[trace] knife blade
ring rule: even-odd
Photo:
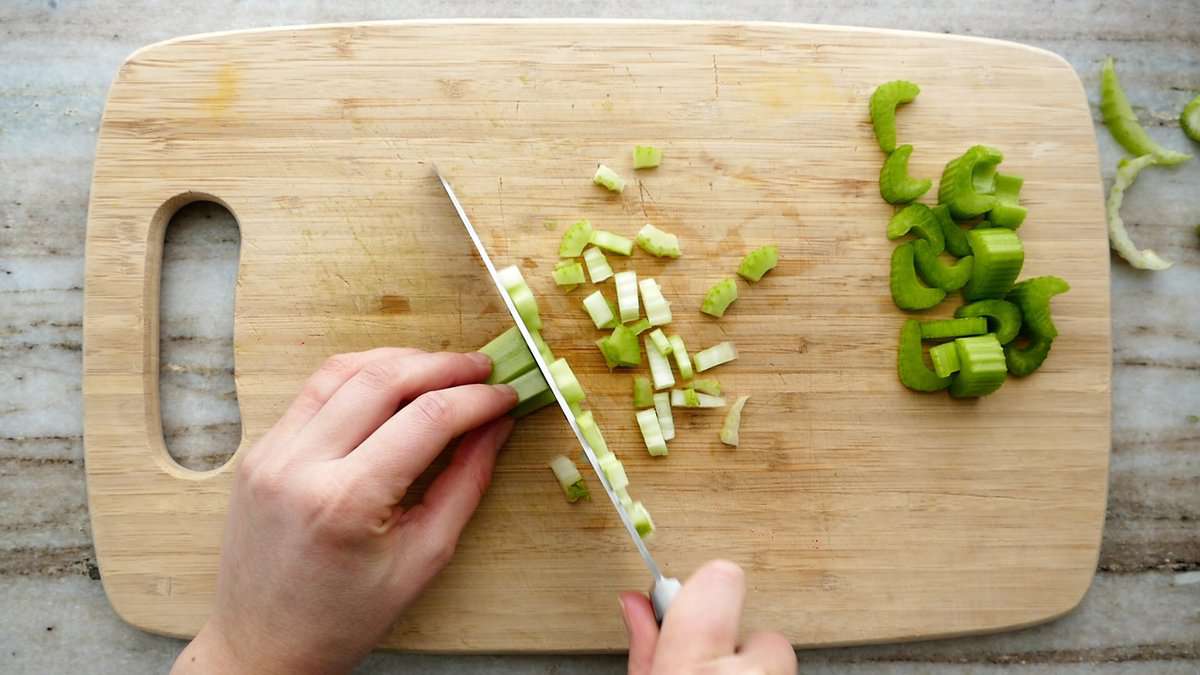
[[[620,520],[653,578],[650,596],[656,616],[661,623],[669,604],[681,586],[678,579],[664,576],[642,539],[604,472],[594,451],[582,433],[568,403],[556,383],[532,336],[500,280],[497,270],[450,183],[434,164],[434,171],[456,212],[524,341],[574,435],[616,510]]]

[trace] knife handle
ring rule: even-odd
[[[657,621],[661,625],[666,613],[682,586],[681,582],[676,578],[660,576],[656,578],[649,595]]]

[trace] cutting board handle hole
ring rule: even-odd
[[[234,374],[234,310],[241,239],[239,225],[229,209],[206,195],[191,193],[172,199],[160,209],[160,218],[170,217],[163,229],[158,299],[158,390],[161,427],[167,452],[178,466],[193,471],[210,471],[225,465],[237,449],[243,435]]]

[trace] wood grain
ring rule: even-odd
[[[451,178],[498,262],[520,264],[541,300],[550,344],[578,371],[608,436],[661,529],[653,548],[670,573],[683,576],[714,554],[737,560],[751,576],[746,628],[781,627],[797,645],[844,644],[990,631],[1044,621],[1074,608],[1091,581],[1103,522],[1109,443],[1110,347],[1108,265],[1096,151],[1083,92],[1071,67],[1051,53],[1002,42],[911,33],[774,24],[489,22],[360,24],[198,36],[152,46],[130,56],[113,85],[100,134],[89,216],[84,341],[85,436],[90,512],[105,588],[120,616],[144,629],[181,636],[197,631],[210,606],[231,465],[201,475],[176,466],[164,448],[157,405],[157,282],[163,227],[176,208],[198,198],[216,199],[235,213],[243,234],[235,326],[236,375],[245,446],[267,430],[309,371],[330,353],[396,343],[439,349],[474,349],[508,323],[428,166],[435,160]],[[969,144],[984,142],[1004,149],[1006,170],[1025,176],[1027,275],[1055,271],[1074,287],[1054,305],[1062,335],[1042,372],[977,403],[910,394],[896,382],[893,353],[901,320],[887,293],[887,206],[877,195],[878,151],[864,114],[874,85],[900,76],[921,83],[923,95],[901,113],[901,138],[914,144],[913,174],[931,176]],[[543,462],[572,445],[562,421],[545,412],[523,424],[502,458],[492,490],[462,541],[455,561],[389,637],[386,646],[441,651],[609,650],[625,646],[612,593],[646,585],[645,573],[606,503],[566,506]],[[669,459],[644,455],[628,407],[628,375],[606,373],[577,293],[563,296],[548,278],[562,227],[579,216],[630,236],[646,220],[681,236],[686,256],[678,261],[612,260],[658,278],[675,305],[676,328],[695,349],[732,338],[742,357],[717,373],[728,391],[753,395],[736,452],[717,443],[718,414],[682,416]],[[784,262],[717,323],[696,312],[701,294],[751,247],[777,241]],[[589,174],[601,160],[636,181],[619,197],[592,187]],[[662,168],[633,175],[629,153],[634,142],[655,142],[666,149]]]

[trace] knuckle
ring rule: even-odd
[[[350,354],[335,354],[329,357],[324,361],[318,371],[336,375],[342,375],[353,372],[355,366]]]
[[[449,421],[451,414],[451,406],[445,394],[439,391],[431,391],[420,395],[411,404],[420,422],[431,427],[441,427]]]
[[[375,361],[364,366],[356,376],[364,385],[373,390],[380,391],[386,390],[394,386],[400,378],[400,372],[390,361]]]
[[[286,483],[286,476],[285,472],[269,463],[251,461],[244,462],[238,467],[239,477],[255,501],[273,501],[279,499],[285,491]]]
[[[445,567],[452,559],[456,551],[457,542],[453,538],[437,537],[430,542],[429,558],[432,565],[439,569]]]

